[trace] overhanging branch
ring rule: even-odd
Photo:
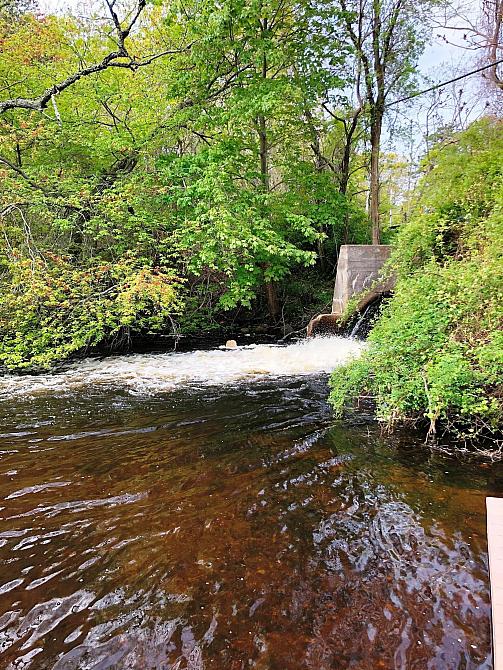
[[[117,49],[109,53],[99,62],[83,67],[59,82],[46,89],[41,95],[33,98],[18,97],[0,101],[0,115],[12,109],[24,109],[32,111],[42,112],[48,105],[53,97],[70,87],[81,79],[108,69],[112,67],[124,68],[133,71],[150,64],[163,56],[181,53],[190,49],[192,44],[179,49],[167,50],[142,58],[131,57],[128,52],[126,41],[144,9],[146,4],[146,0],[139,0],[136,8],[130,21],[123,27],[114,9],[114,1],[107,0],[107,4],[114,26],[114,34],[117,45]]]

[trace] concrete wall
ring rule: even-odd
[[[356,294],[369,289],[375,281],[379,279],[380,270],[390,255],[390,245],[344,245],[340,247],[332,309],[332,314],[339,315],[343,313],[351,297]],[[380,292],[392,289],[392,281],[388,281],[378,288]]]

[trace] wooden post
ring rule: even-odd
[[[503,670],[503,498],[486,497],[487,517],[487,531],[491,596],[493,653],[494,663],[493,670]]]

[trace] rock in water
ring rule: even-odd
[[[237,349],[237,342],[234,340],[228,340],[226,343],[225,347],[228,349]]]

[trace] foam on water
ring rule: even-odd
[[[207,385],[222,385],[234,382],[269,377],[292,376],[331,372],[334,368],[359,355],[364,345],[360,342],[342,337],[313,338],[286,346],[252,345],[232,350],[222,350],[218,349],[185,353],[143,354],[110,357],[103,359],[87,359],[71,365],[66,371],[55,374],[17,376],[11,375],[0,377],[0,397],[45,393],[63,393],[99,385],[124,388],[133,393],[161,392],[192,384]]]

